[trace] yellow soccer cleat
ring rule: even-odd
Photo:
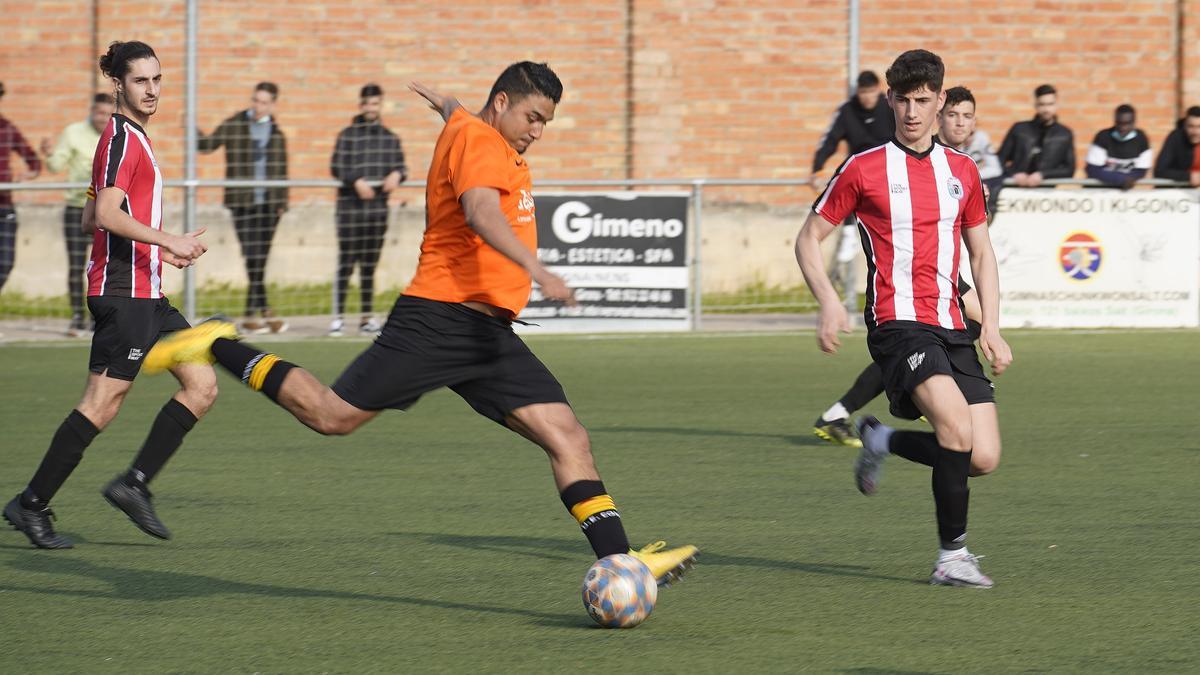
[[[845,419],[830,421],[818,418],[814,425],[813,432],[815,436],[832,444],[849,447],[862,448],[862,442],[855,434]]]
[[[175,332],[158,341],[147,355],[143,364],[143,370],[149,374],[158,374],[183,363],[211,364],[214,360],[210,347],[217,338],[237,339],[238,335],[236,326],[231,322],[215,319],[211,319],[191,328]]]
[[[658,541],[644,547],[640,550],[630,550],[630,554],[640,560],[648,567],[655,578],[659,586],[668,586],[673,582],[677,580],[689,569],[694,566],[699,551],[697,547],[689,545],[667,550],[665,541]]]

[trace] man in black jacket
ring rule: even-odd
[[[1152,165],[1152,153],[1148,138],[1144,132],[1136,127],[1136,112],[1132,105],[1122,104],[1115,109],[1113,126],[1097,132],[1086,156],[1086,169],[1088,177],[1098,180],[1106,185],[1123,189],[1129,189],[1148,172]]]
[[[1154,177],[1188,183],[1194,187],[1200,186],[1200,171],[1197,167],[1197,157],[1200,146],[1200,106],[1193,106],[1187,109],[1185,117],[1179,120],[1175,129],[1169,133],[1165,140],[1160,154],[1155,164]]]
[[[1057,121],[1057,91],[1052,85],[1043,84],[1034,91],[1036,115],[1033,120],[1015,123],[1006,136],[998,155],[1007,173],[1017,185],[1025,187],[1037,187],[1046,178],[1071,178],[1075,172],[1075,154],[1072,130]]]
[[[278,93],[278,86],[271,82],[261,82],[255,86],[249,109],[238,111],[227,119],[210,135],[198,134],[198,152],[209,153],[225,146],[226,178],[240,180],[284,180],[288,178],[286,139],[273,115]],[[224,193],[224,205],[230,210],[245,262],[249,284],[243,330],[249,333],[278,332],[286,330],[287,324],[274,316],[268,302],[264,280],[265,268],[276,227],[288,204],[288,187],[227,187]]]
[[[329,334],[336,336],[343,334],[344,327],[343,316],[347,284],[356,262],[359,267],[362,317],[358,329],[365,334],[378,333],[381,327],[373,318],[374,272],[379,259],[387,227],[388,196],[408,177],[399,137],[383,126],[380,119],[383,91],[378,84],[367,84],[360,90],[360,114],[338,136],[331,163],[331,172],[342,184],[337,193],[336,214],[339,255],[335,293],[334,320]],[[377,190],[370,183],[383,179],[382,187]]]
[[[857,153],[888,141],[895,133],[894,117],[882,93],[878,76],[873,71],[863,71],[858,77],[855,95],[851,97],[838,108],[831,125],[822,138],[813,160],[812,172],[814,176],[820,173],[828,159],[836,152],[840,142],[846,140],[849,154]]]

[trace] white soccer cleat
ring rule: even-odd
[[[858,436],[862,441],[862,447],[854,466],[854,472],[856,484],[861,493],[869,496],[876,492],[881,478],[883,461],[889,454],[887,448],[876,448],[872,441],[874,436],[871,432],[874,428],[882,425],[876,417],[867,415],[855,420],[855,424]]]
[[[930,578],[930,585],[940,585],[979,588],[990,588],[994,585],[992,580],[980,571],[978,563],[979,558],[965,551],[948,559],[938,561]]]

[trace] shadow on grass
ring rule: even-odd
[[[850,668],[833,671],[840,673],[852,673],[860,675],[936,675],[936,671],[910,671],[880,668],[861,667],[857,668]]]
[[[424,543],[491,552],[500,552],[556,561],[569,560],[579,560],[587,551],[582,541],[544,538],[503,536],[495,535],[479,536],[421,532],[388,532],[389,536],[420,539]],[[813,574],[870,579],[907,583],[925,583],[925,581],[872,573],[867,566],[773,559],[760,557],[724,554],[702,549],[698,559],[699,574],[707,566],[728,566],[791,571]]]
[[[620,433],[633,433],[666,434],[683,436],[710,437],[754,438],[781,441],[794,445],[807,446],[820,446],[833,447],[828,443],[820,440],[810,435],[801,435],[779,434],[756,432],[746,432],[723,429],[710,429],[683,427],[625,427],[589,427],[589,433],[593,434]]]
[[[70,589],[0,584],[0,591],[21,592],[55,596],[159,602],[227,595],[258,596],[266,598],[322,599],[358,602],[389,603],[459,611],[527,617],[539,625],[584,628],[594,625],[582,610],[576,614],[559,614],[512,607],[465,603],[408,596],[384,595],[267,584],[248,583],[194,574],[101,565],[59,553],[43,555],[5,555],[4,565],[15,571],[36,574],[52,574],[67,577],[80,577],[109,584],[110,590]]]

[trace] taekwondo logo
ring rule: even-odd
[[[1060,246],[1059,259],[1063,272],[1070,278],[1077,281],[1087,281],[1097,274],[1101,266],[1102,260],[1102,247],[1097,238],[1089,233],[1081,232],[1076,232],[1069,235]]]

